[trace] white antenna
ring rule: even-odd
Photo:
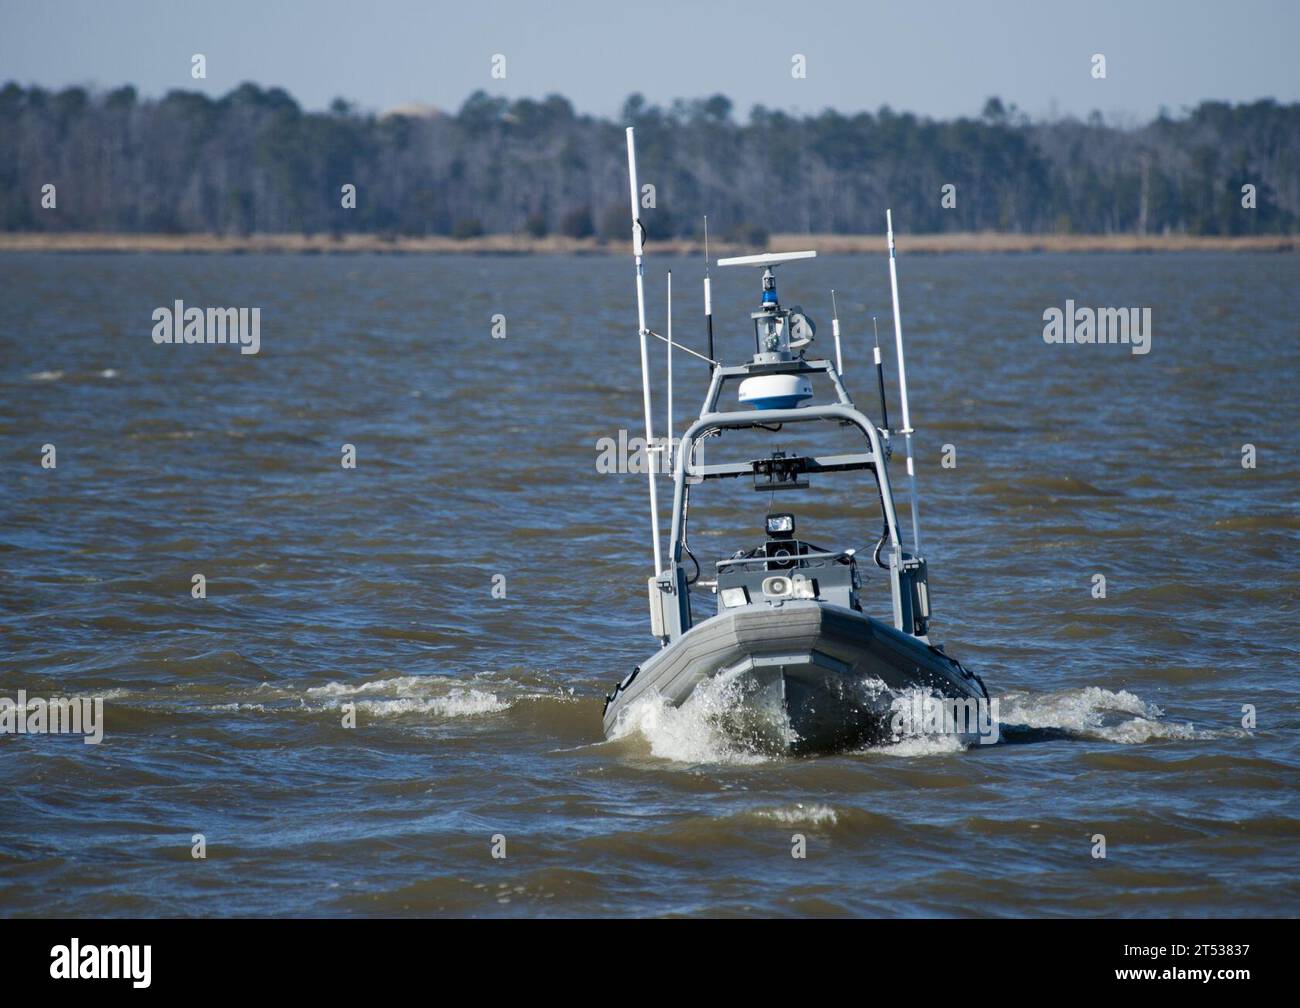
[[[843,368],[841,351],[840,328],[836,304],[835,289],[831,290],[833,312],[832,325],[832,331],[835,343],[836,359],[837,372],[843,377]]]
[[[647,453],[653,445],[651,399],[647,342],[649,332],[646,323],[644,288],[643,241],[644,230],[639,217],[639,191],[633,126],[626,129],[632,224],[633,247],[636,271],[636,285],[645,431]],[[662,572],[656,480],[656,464],[647,465],[655,576],[659,576]]]
[[[666,436],[663,450],[668,453],[670,462],[670,470],[672,465],[673,411],[673,354],[672,331],[673,320],[672,309],[672,270],[667,272],[667,336],[666,345],[667,367],[667,399],[666,422]]]
[[[709,274],[708,232],[707,215],[704,215],[704,298],[707,333],[707,357],[711,359],[715,357],[711,294],[711,284]]]
[[[894,236],[892,226],[892,210],[887,209],[887,238],[892,299],[903,428],[905,443],[907,470],[909,481],[909,500],[912,521],[914,552],[920,555],[919,528],[919,509],[914,468],[912,438],[913,430],[911,425],[907,387],[897,279]]]

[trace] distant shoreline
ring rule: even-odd
[[[40,232],[0,232],[0,252],[240,254],[277,253],[304,254],[406,254],[513,255],[559,254],[582,255],[628,255],[630,242],[517,235],[487,235],[463,239],[442,236],[416,237],[387,237],[371,234],[328,235],[274,234],[245,235]],[[899,251],[926,254],[967,253],[1025,253],[1300,252],[1300,235],[1237,236],[1034,234],[990,232],[897,235]],[[827,254],[881,253],[884,249],[884,235],[856,235],[772,234],[764,251],[788,251],[811,248]],[[691,238],[646,242],[647,254],[701,255],[703,244]],[[749,245],[711,240],[709,252],[720,254],[755,251]]]

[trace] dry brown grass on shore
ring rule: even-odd
[[[0,252],[241,253],[282,253],[315,254],[344,253],[485,255],[490,254],[628,254],[628,243],[551,236],[540,239],[524,235],[489,235],[461,240],[443,236],[419,237],[390,237],[368,234],[326,235],[268,234],[247,235],[0,232]],[[1181,252],[1300,252],[1300,236],[1277,235],[1232,237],[1172,235],[1092,235],[965,232],[944,234],[897,235],[899,251],[928,254],[1065,252],[1130,253]],[[785,251],[812,248],[826,254],[883,253],[884,235],[775,235],[771,236],[766,250]],[[648,254],[701,255],[701,243],[688,239],[647,242]],[[733,243],[712,242],[709,251],[721,255],[756,251]]]

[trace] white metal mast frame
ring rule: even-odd
[[[673,324],[673,305],[672,272],[670,269],[667,273],[667,324],[666,357],[667,383],[665,439],[662,448],[661,458],[669,459],[670,473],[673,455],[672,444],[674,424],[673,415],[673,344],[672,340]]]
[[[905,439],[906,465],[909,482],[909,501],[912,523],[914,552],[919,556],[921,549],[919,535],[919,509],[914,468],[912,437],[913,429],[911,425],[902,333],[896,265],[894,233],[892,227],[892,210],[887,209],[887,238],[891,289],[903,428],[902,432]]]
[[[652,414],[647,337],[649,333],[646,323],[643,254],[643,230],[639,215],[639,190],[633,127],[627,127],[626,134],[629,175],[633,246],[636,274],[636,286],[646,448],[648,464],[647,469],[655,577],[662,575],[662,565],[656,479],[657,460],[659,456],[653,452]]]

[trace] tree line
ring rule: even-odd
[[[307,112],[284,90],[245,83],[219,99],[181,90],[143,101],[132,86],[93,93],[77,86],[55,91],[9,83],[0,90],[0,229],[172,233],[364,233],[469,237],[490,232],[623,239],[629,227],[623,125],[637,126],[642,182],[653,185],[653,206],[642,213],[650,238],[696,237],[707,213],[713,234],[753,242],[769,232],[860,233],[877,229],[886,205],[915,233],[990,230],[1041,233],[1291,234],[1300,219],[1300,104],[1213,102],[1134,127],[1106,123],[1100,115],[1036,122],[991,97],[979,116],[941,121],[882,108],[874,113],[795,115],[757,105],[742,122],[725,96],[655,105],[636,94],[626,100],[618,123],[578,113],[561,95],[512,101],[477,91],[457,112],[364,113],[339,98],[324,112]],[[348,206],[347,185],[355,186],[355,206]]]

